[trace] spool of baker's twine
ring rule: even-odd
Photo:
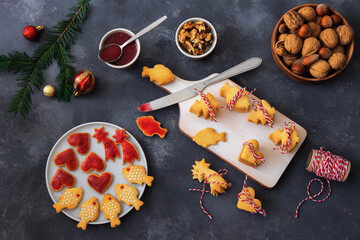
[[[330,180],[340,181],[345,182],[350,172],[351,166],[351,162],[344,158],[340,156],[335,155],[328,151],[323,147],[318,150],[312,150],[309,155],[306,164],[306,169],[311,172],[316,174],[319,177],[323,177],[327,180],[329,191],[326,197],[322,199],[317,200],[316,197],[320,195],[323,191],[323,182],[318,178],[313,179],[308,183],[307,190],[308,197],[301,201],[297,206],[296,211],[295,218],[298,218],[299,214],[299,208],[305,201],[310,200],[318,203],[323,202],[328,199],[331,193],[331,187]],[[313,181],[318,181],[321,185],[321,189],[317,194],[313,195],[310,194],[310,186]]]

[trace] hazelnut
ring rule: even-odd
[[[303,44],[303,40],[296,34],[289,34],[285,39],[284,46],[285,44],[285,48],[289,53],[293,54],[296,54],[300,52],[301,49]]]
[[[287,54],[286,50],[284,46],[284,41],[278,41],[275,45],[275,51],[279,56],[283,56]]]
[[[332,52],[335,53],[345,53],[345,50],[343,46],[339,45],[336,46],[336,47],[332,49]]]
[[[302,56],[307,57],[305,56],[311,55],[317,52],[320,48],[321,47],[320,42],[317,38],[313,37],[309,37],[304,40],[304,42],[302,50]]]
[[[307,56],[303,58],[303,64],[306,66],[310,66],[316,62],[317,60],[318,62],[319,56],[318,54],[313,54],[308,56]]]
[[[320,59],[318,61],[311,65],[310,69],[310,73],[313,77],[318,78],[323,78],[327,76],[330,70],[330,66],[328,62]]]
[[[334,25],[339,25],[342,21],[341,17],[335,14],[332,14],[331,17],[333,24]]]
[[[316,22],[309,22],[307,25],[310,27],[311,31],[311,35],[314,37],[318,38],[319,35],[321,31],[321,29],[320,25],[315,23]]]
[[[329,6],[326,4],[320,4],[316,7],[316,11],[317,15],[322,16],[329,14],[330,12]]]
[[[302,24],[303,26],[304,21],[300,14],[294,11],[290,11],[286,13],[285,12],[284,18],[284,22],[289,29],[292,30],[297,30]]]
[[[321,47],[318,53],[319,53],[320,58],[327,60],[333,53],[329,48],[325,47]]]
[[[330,28],[324,30],[320,33],[319,38],[320,40],[324,46],[331,48],[335,47],[338,43],[339,41],[338,36],[334,30]]]
[[[332,69],[337,70],[339,70],[345,65],[346,61],[346,57],[344,53],[334,53],[328,60],[329,63]]]
[[[287,54],[283,56],[283,60],[285,65],[289,67],[290,66],[296,61],[298,57],[295,55],[289,54]]]
[[[303,24],[300,28],[298,32],[298,35],[302,38],[306,38],[310,36],[311,36],[311,29],[309,25],[307,24]]]
[[[348,25],[341,25],[336,28],[337,35],[339,36],[340,41],[340,45],[345,45],[349,44],[352,40],[354,35],[354,31],[352,27]]]
[[[289,29],[283,22],[279,27],[278,32],[279,30],[279,33],[283,34],[281,33],[286,33],[290,30]]]
[[[279,35],[277,40],[280,41],[284,41],[288,34],[286,33],[281,34]]]
[[[320,23],[321,27],[324,28],[331,28],[333,23],[332,24],[332,20],[330,16],[326,15],[322,17]]]
[[[316,16],[316,13],[314,8],[312,7],[302,7],[302,8],[298,10],[298,12],[301,16],[306,22],[310,22],[314,20]]]
[[[298,59],[292,64],[291,69],[291,70],[295,73],[299,75],[301,75],[305,73],[306,69],[301,59]]]

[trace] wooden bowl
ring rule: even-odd
[[[271,40],[271,52],[276,64],[281,71],[289,78],[296,81],[303,83],[308,83],[308,84],[321,82],[332,78],[339,74],[342,70],[343,71],[348,64],[353,54],[354,46],[354,38],[351,43],[343,47],[345,48],[346,62],[344,66],[339,70],[336,71],[331,69],[329,75],[324,78],[315,78],[310,75],[310,73],[306,73],[305,75],[298,75],[292,72],[290,68],[285,65],[279,55],[277,55],[274,48],[277,41],[277,38],[279,34],[278,30],[280,25],[284,22],[284,14],[278,22],[275,27]],[[330,11],[334,14],[338,15],[342,20],[342,24],[349,24],[344,17],[336,11],[330,7]],[[316,8],[317,4],[305,4],[293,8],[289,11],[293,10],[294,11],[298,11],[300,8],[308,6]]]

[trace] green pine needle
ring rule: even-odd
[[[29,113],[32,103],[31,97],[34,87],[40,91],[44,83],[44,79],[42,71],[51,64],[52,60],[55,59],[60,69],[60,71],[56,79],[58,85],[57,96],[59,101],[69,102],[73,92],[72,79],[75,73],[75,69],[71,65],[71,56],[69,53],[69,45],[74,42],[76,32],[82,32],[77,22],[84,22],[86,17],[88,6],[90,0],[81,0],[70,9],[71,13],[65,16],[69,19],[60,20],[54,28],[46,36],[46,42],[39,46],[34,52],[31,58],[24,52],[13,51],[5,55],[0,55],[0,70],[7,70],[14,73],[20,73],[16,80],[19,88],[11,100],[8,106],[8,112],[16,114],[18,113],[24,116]]]

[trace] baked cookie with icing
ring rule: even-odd
[[[144,167],[137,165],[132,165],[122,169],[122,173],[124,176],[129,182],[131,184],[135,183],[140,185],[144,183],[145,183],[149,186],[151,186],[154,179],[154,177],[150,176],[147,175]]]
[[[121,223],[118,216],[121,212],[121,208],[120,204],[111,194],[107,193],[108,194],[105,194],[102,200],[101,207],[100,205],[100,210],[103,211],[104,214],[106,219],[110,220],[110,224],[112,228],[114,228],[119,225],[121,224]]]
[[[115,190],[118,200],[123,202],[127,205],[129,206],[132,205],[134,206],[136,210],[139,210],[140,208],[144,203],[140,200],[137,198],[138,194],[137,190],[133,187],[126,184],[116,184],[115,186]]]
[[[81,229],[86,230],[88,222],[93,221],[94,221],[97,219],[99,212],[99,207],[98,200],[96,197],[92,197],[81,204],[81,210],[79,215],[80,221],[77,225],[78,228],[83,228]]]
[[[63,192],[65,193],[59,197],[59,202],[54,204],[53,203],[53,207],[57,210],[56,211],[58,214],[62,209],[66,208],[70,210],[71,210],[77,207],[82,198],[83,189],[79,187],[80,188],[73,188],[67,189]]]

